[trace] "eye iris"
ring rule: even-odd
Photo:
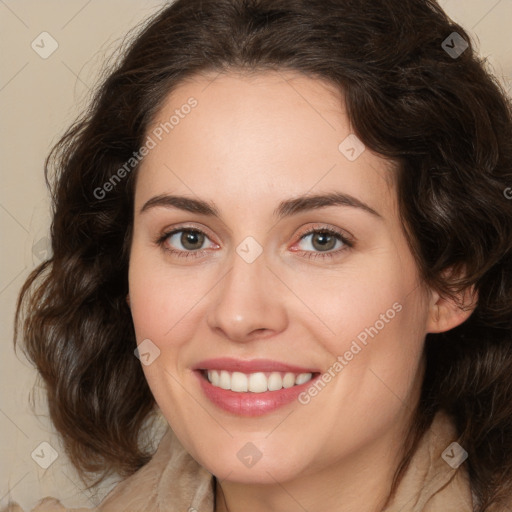
[[[312,241],[315,249],[324,250],[329,250],[334,248],[336,241],[335,237],[328,233],[314,233]],[[316,244],[319,243],[319,246]]]
[[[188,249],[193,250],[200,248],[204,242],[204,235],[198,232],[188,231],[184,231],[181,236],[180,242],[184,247]],[[194,245],[199,245],[197,246]]]

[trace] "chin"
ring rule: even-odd
[[[297,478],[299,474],[306,471],[306,467],[303,467],[304,461],[297,461],[284,458],[278,449],[272,457],[265,457],[263,454],[260,459],[253,463],[247,462],[247,466],[236,457],[234,461],[230,454],[224,458],[219,460],[218,456],[213,456],[211,459],[202,457],[196,460],[206,469],[220,480],[244,484],[264,485],[269,484],[275,485],[276,481],[283,482]]]

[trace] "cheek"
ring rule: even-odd
[[[305,276],[296,279],[300,287],[314,306],[326,329],[316,329],[315,338],[328,355],[325,360],[326,380],[333,383],[332,389],[338,396],[346,396],[351,407],[358,410],[360,418],[366,418],[368,410],[378,410],[392,418],[400,404],[396,397],[405,400],[410,396],[418,380],[418,369],[422,356],[428,310],[427,297],[419,283],[416,265],[412,259],[398,258],[392,253],[375,255],[365,262],[361,259],[351,268],[347,267],[339,274],[313,281]],[[325,393],[326,407],[328,398]]]
[[[187,347],[187,341],[191,339],[193,330],[192,313],[195,305],[203,292],[194,284],[199,281],[194,276],[183,273],[171,272],[159,253],[153,249],[149,249],[134,239],[130,259],[129,275],[130,307],[137,341],[139,348],[148,347],[153,361],[149,364],[143,364],[142,369],[155,400],[162,411],[166,411],[168,417],[178,412],[182,417],[187,415],[183,408],[190,407],[191,401],[185,397],[183,388],[179,383],[184,378],[182,361],[183,355],[183,346]],[[146,340],[151,340],[149,346]]]
[[[158,346],[164,339],[174,343],[175,336],[171,335],[184,329],[188,324],[189,318],[195,307],[205,295],[208,289],[207,285],[203,279],[198,279],[198,271],[191,268],[186,270],[182,269],[178,272],[172,272],[158,251],[146,248],[135,240],[130,257],[129,279],[130,301],[131,312],[138,341],[147,338],[153,339]]]
[[[348,349],[351,341],[358,338],[362,343],[373,335],[400,330],[406,327],[408,322],[403,322],[404,317],[416,317],[425,307],[417,291],[418,279],[415,263],[411,260],[405,261],[391,251],[383,252],[379,254],[374,253],[354,258],[334,272],[291,272],[287,279],[294,284],[293,290],[315,315],[319,326],[323,325],[326,329],[316,330],[319,335],[323,330],[327,334],[321,338],[329,344],[329,353],[339,353]]]

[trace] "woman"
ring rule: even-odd
[[[512,183],[512,120],[510,103],[474,53],[467,33],[430,0],[178,0],[149,22],[100,89],[89,113],[72,127],[53,152],[55,171],[52,258],[32,274],[21,292],[18,315],[23,346],[46,382],[52,420],[82,477],[115,472],[127,478],[107,496],[97,510],[282,511],[500,511],[512,508],[512,203],[507,192]],[[142,430],[159,410],[170,426],[153,457],[141,448]],[[47,500],[34,510],[65,510],[56,500]]]

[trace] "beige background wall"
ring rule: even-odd
[[[35,382],[36,374],[20,352],[15,356],[12,346],[12,321],[17,293],[28,273],[44,256],[47,250],[48,200],[42,172],[43,161],[51,146],[85,104],[105,57],[112,52],[128,29],[163,6],[165,2],[154,0],[0,0],[1,61],[0,66],[0,227],[1,233],[0,256],[0,376],[1,382],[0,417],[0,508],[7,504],[9,495],[28,511],[38,499],[48,495],[58,497],[68,507],[93,506],[116,481],[107,482],[96,494],[81,491],[76,475],[65,458],[58,439],[47,418],[43,396],[37,407],[38,417],[34,416],[29,407],[28,396]],[[512,42],[509,31],[512,18],[512,0],[442,0],[441,4],[453,18],[467,28],[474,37],[481,54],[488,57],[490,64],[510,92],[512,85]],[[49,460],[49,447],[38,448],[41,442],[48,442],[60,456],[45,470],[36,463],[30,454],[45,454],[41,461]],[[41,58],[50,51],[56,43],[59,48],[46,58]],[[43,32],[50,34],[38,37]]]

